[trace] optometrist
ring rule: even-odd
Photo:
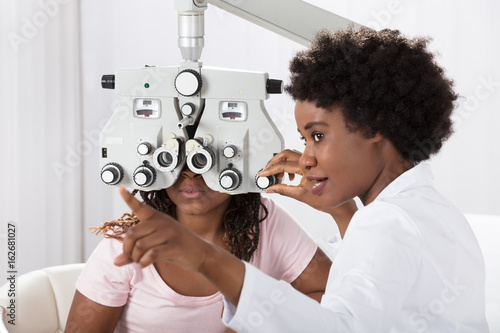
[[[124,189],[120,189],[123,198],[142,222],[127,233],[123,245],[123,253],[114,260],[117,265],[136,263],[145,266],[159,260],[166,260],[206,276],[225,296],[224,322],[233,330],[244,332],[489,332],[485,317],[484,264],[479,246],[467,221],[457,208],[433,187],[430,166],[424,162],[439,151],[452,132],[451,115],[457,98],[452,84],[427,48],[428,38],[408,38],[394,30],[375,31],[363,28],[319,33],[308,50],[299,52],[290,62],[291,81],[286,89],[296,101],[295,116],[298,130],[305,143],[303,154],[287,150],[274,157],[260,175],[287,174],[303,176],[298,186],[279,184],[267,190],[293,197],[332,215],[350,205],[357,196],[363,205],[347,224],[338,225],[342,238],[337,244],[325,293],[319,303],[302,294],[287,284],[273,279],[212,244],[189,232],[173,219],[138,201]],[[169,241],[158,242],[157,233],[169,235]]]

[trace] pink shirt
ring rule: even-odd
[[[114,258],[122,252],[122,245],[119,240],[104,238],[93,252],[76,284],[78,291],[90,299],[103,305],[114,307],[125,306],[115,332],[224,332],[226,328],[221,321],[223,306],[222,296],[219,292],[207,297],[184,296],[171,289],[162,279],[152,264],[141,270],[135,263],[120,268],[113,264]],[[259,245],[250,263],[265,273],[277,279],[292,282],[303,272],[316,251],[317,245],[296,223],[291,216],[269,198],[262,198],[264,204],[268,209],[268,218],[261,223]]]

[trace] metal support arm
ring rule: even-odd
[[[202,3],[209,3],[244,19],[267,29],[305,46],[309,45],[317,31],[322,28],[333,30],[343,29],[352,24],[355,29],[362,26],[350,20],[308,3],[301,0],[210,0],[201,1],[199,0],[193,0]]]

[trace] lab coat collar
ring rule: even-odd
[[[416,187],[428,185],[432,186],[433,180],[433,176],[432,171],[430,165],[426,164],[419,164],[408,170],[399,176],[388,185],[377,197],[374,201],[377,201],[384,198],[395,197],[404,192],[408,190],[412,189]]]
[[[393,198],[406,191],[416,187],[428,185],[432,185],[433,179],[432,171],[430,165],[426,164],[419,164],[400,175],[385,188],[381,192],[372,203],[385,198]],[[335,254],[337,252],[343,240],[340,236],[340,234],[334,234],[328,241],[328,245]],[[354,215],[355,215],[360,211],[358,210]],[[347,227],[347,232],[350,230]]]
[[[340,233],[336,233],[327,240],[328,245],[330,249],[330,253],[335,257],[339,248],[341,244],[342,238],[340,235]]]

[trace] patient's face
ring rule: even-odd
[[[194,173],[185,167],[175,184],[166,189],[168,195],[177,207],[177,215],[181,214],[194,215],[204,215],[216,212],[225,212],[229,204],[231,197],[229,194],[211,190],[206,184],[201,175]]]

